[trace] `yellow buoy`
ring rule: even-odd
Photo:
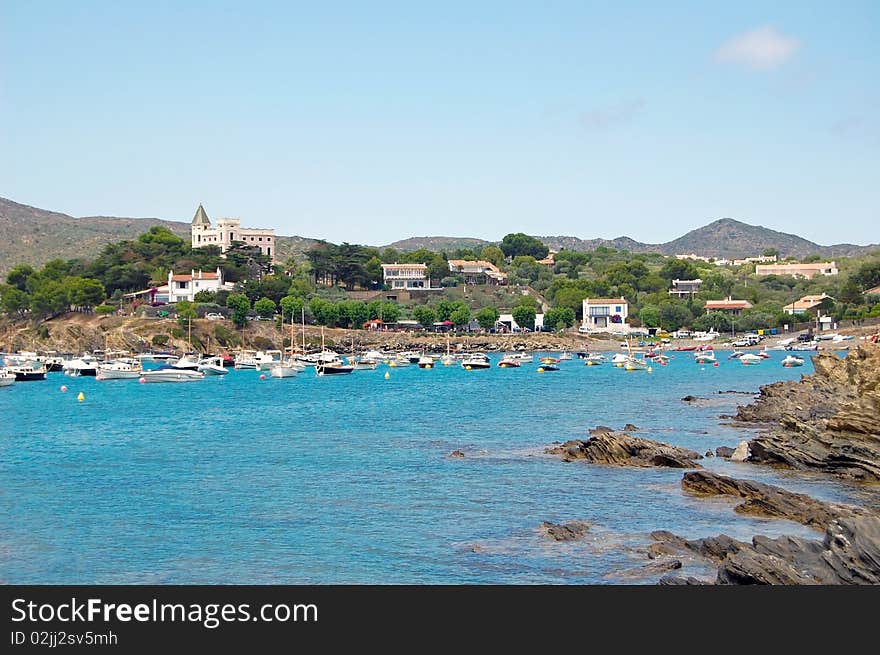
[[[390,361],[388,365],[390,366],[388,367],[395,367],[395,363],[394,361]]]
[[[652,367],[647,367],[647,370],[649,373],[653,371]]]
[[[384,375],[385,380],[390,378],[390,373],[386,371]]]
[[[85,399],[83,392],[80,392],[77,397],[77,399],[79,402],[83,402]]]
[[[469,365],[465,367],[467,371],[468,370],[472,370],[472,367]]]
[[[539,367],[537,370],[537,372],[542,373],[544,372],[544,368],[543,367]]]
[[[430,364],[426,364],[425,367],[427,369],[431,369],[432,367],[432,365]]]

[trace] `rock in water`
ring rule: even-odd
[[[704,470],[685,473],[681,483],[682,489],[691,494],[699,496],[729,496],[741,498],[745,501],[734,508],[738,513],[792,520],[802,524],[822,530],[834,520],[841,518],[851,518],[871,515],[868,511],[854,506],[822,502],[807,495],[790,492],[780,487],[748,480],[742,480],[719,475]]]
[[[730,458],[733,453],[734,453],[734,449],[726,446],[722,446],[715,449],[715,453],[717,457],[722,458]]]
[[[701,455],[694,451],[664,443],[631,436],[624,433],[590,431],[595,434],[588,440],[571,440],[560,445],[546,449],[544,453],[560,455],[564,462],[580,459],[597,464],[646,467],[701,468],[694,460],[702,459]]]
[[[741,441],[737,446],[731,454],[729,459],[732,461],[741,462],[745,462],[749,457],[749,445],[747,441]]]
[[[580,521],[574,521],[564,524],[557,524],[546,521],[542,523],[541,529],[547,537],[560,542],[577,540],[585,536],[591,527],[588,522]]]
[[[465,456],[464,452],[460,450],[456,450],[451,453],[450,453],[449,457],[454,458],[464,458]]]
[[[749,461],[799,469],[817,469],[845,477],[868,481],[880,481],[880,344],[864,344],[851,351],[844,360],[831,353],[821,353],[813,357],[815,373],[804,377],[798,382],[779,382],[762,387],[758,400],[747,406],[739,407],[735,418],[740,421],[772,424],[770,428],[751,441]]]

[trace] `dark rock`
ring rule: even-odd
[[[655,441],[631,436],[623,433],[605,432],[595,433],[589,440],[576,440],[568,441],[561,445],[546,449],[544,453],[560,455],[564,462],[581,459],[598,464],[647,467],[652,466],[682,468],[701,468],[694,460],[703,459],[700,454],[690,450]]]
[[[757,482],[726,477],[705,471],[695,471],[684,474],[681,485],[683,490],[694,495],[703,496],[730,496],[742,498],[746,501],[734,508],[739,513],[775,518],[785,518],[817,529],[822,530],[835,519],[869,515],[867,510],[852,506],[822,502],[804,494],[793,493],[779,487]]]
[[[678,586],[685,585],[689,586],[704,585],[710,585],[713,583],[690,576],[686,578],[674,576],[663,576],[658,582],[658,584],[668,586]]]
[[[456,450],[451,453],[450,453],[449,457],[454,458],[463,458],[465,457],[465,453],[460,450]]]
[[[715,453],[717,457],[722,458],[729,458],[734,452],[734,448],[723,446],[716,448]]]
[[[613,428],[606,426],[601,425],[597,425],[596,427],[589,430],[588,433],[592,436],[597,436],[603,434],[613,433],[614,432]]]
[[[704,457],[709,458],[715,457],[712,451],[711,450],[707,450],[705,453]]]
[[[623,427],[623,431],[626,432],[638,431],[641,429],[640,428],[630,423],[628,423]]]
[[[696,396],[691,395],[687,395],[680,399],[684,402],[692,403],[695,402],[702,400],[702,399]]]
[[[541,529],[546,536],[556,541],[571,541],[579,539],[586,535],[591,526],[588,522],[580,521],[574,521],[564,524],[557,524],[550,522],[542,522]]]
[[[760,396],[753,404],[738,407],[736,421],[767,424],[769,428],[749,443],[749,461],[797,469],[817,469],[840,476],[865,481],[880,481],[880,345],[863,343],[842,359],[831,353],[821,353],[813,357],[815,373],[796,381],[779,382],[761,387]]]

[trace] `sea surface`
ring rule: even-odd
[[[146,384],[49,374],[46,382],[18,383],[0,392],[0,583],[89,583],[292,583],[449,583],[558,584],[655,582],[658,576],[641,574],[648,532],[662,528],[690,538],[724,533],[740,539],[786,533],[818,538],[822,535],[792,522],[737,515],[732,501],[695,499],[680,491],[681,470],[616,468],[564,462],[542,452],[552,442],[585,437],[592,426],[636,424],[642,436],[705,451],[749,438],[753,434],[719,420],[751,397],[718,391],[756,392],[762,384],[809,374],[813,367],[782,368],[782,352],[758,365],[744,366],[719,353],[719,367],[697,365],[686,352],[652,371],[628,372],[608,365],[587,367],[578,358],[560,363],[560,371],[539,373],[537,362],[515,369],[464,370],[459,366],[430,369],[381,367],[344,376],[318,377],[310,370],[292,379],[261,379],[258,371],[238,371],[192,383]],[[720,473],[775,483],[828,500],[858,500],[859,488],[821,477],[710,458],[701,464]],[[550,542],[539,530],[542,521],[588,520],[593,526],[586,540],[568,543]],[[699,407],[681,401],[689,394],[712,399]],[[450,458],[453,450],[463,450],[465,458]],[[687,566],[682,574],[705,574]]]

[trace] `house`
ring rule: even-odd
[[[674,258],[681,260],[687,260],[708,262],[712,261],[712,258],[704,256],[700,256],[694,253],[688,254],[675,254]]]
[[[495,324],[496,330],[507,333],[512,332],[520,332],[522,329],[520,325],[515,321],[511,313],[501,313]],[[544,324],[544,313],[537,313],[535,316],[534,331],[542,331]]]
[[[767,256],[750,257],[742,259],[735,259],[732,261],[732,265],[737,266],[748,264],[763,264],[772,263],[777,261],[777,255],[769,255]]]
[[[175,275],[173,271],[168,272],[168,303],[174,303],[185,300],[193,302],[196,294],[202,291],[216,292],[227,287],[223,283],[222,270],[218,267],[215,272],[207,272],[191,270],[191,274],[183,274]]]
[[[448,263],[450,272],[456,274],[462,275],[464,279],[464,283],[473,285],[482,284],[504,285],[507,281],[507,275],[496,266],[490,262],[479,260],[475,261],[461,260],[449,260]]]
[[[798,263],[782,264],[757,265],[755,273],[759,276],[778,275],[783,275],[811,279],[817,275],[830,276],[837,275],[839,271],[834,261],[828,262],[802,264]]]
[[[785,306],[783,310],[786,314],[793,315],[799,313],[814,313],[817,315],[821,314],[821,310],[827,305],[829,300],[833,301],[832,297],[824,293],[820,295],[807,295],[790,304]]]
[[[419,289],[430,288],[430,282],[428,279],[428,266],[425,264],[403,264],[396,263],[392,264],[382,264],[383,276],[383,281],[390,289]]]
[[[258,247],[263,255],[267,256],[274,264],[276,251],[274,229],[264,229],[242,228],[240,220],[232,218],[223,218],[217,219],[216,227],[212,225],[201,203],[191,221],[191,246],[195,248],[215,245],[220,247],[221,253],[225,253],[236,241],[250,247]]]
[[[752,308],[752,304],[746,300],[736,300],[729,297],[725,300],[714,300],[706,301],[704,308],[708,312],[724,312],[733,315],[737,315],[741,314],[743,310]]]
[[[671,295],[681,298],[692,297],[700,291],[702,280],[698,278],[693,280],[684,280],[674,279],[672,283],[672,288],[667,292]]]
[[[582,330],[587,332],[616,331],[628,332],[630,328],[627,322],[628,314],[628,304],[624,297],[618,298],[585,298],[582,303],[583,311]]]

